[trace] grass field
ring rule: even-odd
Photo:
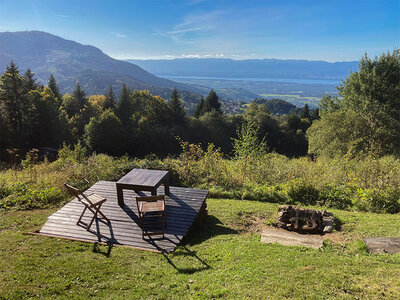
[[[277,213],[277,204],[249,201],[208,199],[209,214],[205,226],[196,225],[176,252],[165,255],[118,247],[109,247],[38,236],[25,235],[24,233],[40,229],[46,219],[56,208],[51,209],[0,213],[0,298],[13,299],[29,297],[86,299],[91,297],[111,299],[142,298],[274,298],[312,298],[316,299],[343,298],[400,298],[400,255],[372,255],[367,252],[360,239],[366,236],[400,236],[400,215],[377,214],[331,210],[340,220],[341,229],[327,236],[323,248],[319,250],[297,247],[261,244],[258,230]]]

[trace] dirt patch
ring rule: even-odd
[[[351,236],[346,236],[341,232],[331,232],[333,233],[326,234],[322,236],[324,240],[329,240],[331,241],[335,244],[345,244],[350,242],[354,240],[354,238],[349,237]]]
[[[271,216],[266,216],[255,214],[250,214],[240,213],[237,215],[241,218],[239,218],[238,227],[237,229],[239,233],[257,233],[261,234],[267,223],[271,221],[272,213]]]

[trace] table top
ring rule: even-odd
[[[119,184],[138,185],[136,186],[154,187],[156,186],[168,175],[168,171],[155,170],[143,169],[133,169],[119,180],[116,182]]]

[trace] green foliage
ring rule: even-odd
[[[258,129],[252,124],[248,123],[244,123],[241,128],[237,133],[238,138],[233,139],[233,151],[236,159],[242,159],[246,160],[251,159],[258,159],[264,155],[267,150],[267,146],[265,141],[265,137],[260,141],[258,137]]]
[[[171,95],[169,103],[168,102],[171,112],[171,117],[173,124],[177,125],[184,124],[186,115],[186,110],[185,112],[184,104],[178,91],[175,87],[171,93]]]
[[[20,182],[13,186],[8,191],[10,195],[0,200],[0,208],[6,209],[10,207],[16,207],[16,206],[20,209],[29,209],[46,208],[60,202],[60,199],[65,199],[65,197],[60,189],[52,187],[46,188],[36,189],[32,189]]]
[[[212,89],[206,98],[204,102],[204,105],[202,109],[202,114],[214,111],[220,114],[222,114],[222,106],[219,100],[219,98],[215,91]]]
[[[50,88],[56,98],[60,101],[61,101],[62,95],[60,91],[56,80],[52,73],[50,76],[48,82],[48,88]]]
[[[124,133],[121,121],[120,121],[110,109],[108,109],[101,114],[98,118],[92,118],[88,124],[85,129],[86,142],[92,152],[93,151],[99,153],[106,153],[112,155],[120,155],[126,152],[126,138],[123,133]]]
[[[30,128],[32,115],[31,114],[32,108],[28,94],[26,79],[19,74],[18,67],[11,61],[10,65],[6,67],[5,72],[0,77],[0,113],[2,116],[2,131],[6,131],[6,134],[2,134],[4,139],[2,141],[3,147],[25,147],[29,137]]]
[[[353,157],[356,155],[370,153],[371,150],[368,144],[368,140],[366,136],[370,130],[362,117],[358,114],[352,111],[345,112],[341,110],[326,114],[324,114],[321,119],[314,122],[312,126],[308,129],[307,134],[309,145],[309,153],[327,157],[346,156]]]
[[[316,187],[309,183],[303,178],[297,178],[286,183],[281,186],[283,193],[287,195],[291,203],[301,204],[306,205],[316,205],[320,198],[320,191]]]
[[[130,97],[130,91],[126,84],[123,84],[117,108],[117,115],[121,121],[124,126],[127,126],[129,123],[133,113],[135,112],[135,108]]]
[[[112,87],[110,84],[109,89],[105,96],[106,96],[105,100],[102,104],[102,109],[105,110],[110,109],[114,110],[116,107],[116,100],[115,95],[113,91]]]
[[[400,50],[394,50],[393,53],[382,54],[379,58],[371,59],[366,55],[360,60],[359,71],[351,73],[341,84],[338,88],[341,99],[326,97],[321,101],[321,121],[315,122],[309,131],[310,153],[333,156],[338,155],[368,153],[378,157],[391,154],[400,155],[400,101]]]
[[[379,212],[396,213],[400,212],[400,191],[391,189],[384,190],[376,189],[377,188],[369,189],[363,189],[359,188],[356,192],[353,201],[354,206],[361,211],[367,211],[381,213]]]
[[[205,101],[203,97],[201,97],[201,98],[195,109],[193,116],[196,118],[199,118],[202,114],[204,106]]]

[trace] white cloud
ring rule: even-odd
[[[62,18],[67,18],[70,16],[61,14],[57,14],[54,16]]]
[[[122,34],[118,32],[111,32],[111,35],[112,33],[115,37],[120,38],[124,38],[128,36],[123,34]]]
[[[184,17],[182,22],[175,25],[169,30],[159,30],[155,32],[156,35],[160,35],[171,39],[177,43],[192,44],[197,42],[199,38],[205,35],[209,35],[215,32],[218,28],[218,17],[223,13],[220,11],[214,11],[209,13],[203,14],[189,14]]]

